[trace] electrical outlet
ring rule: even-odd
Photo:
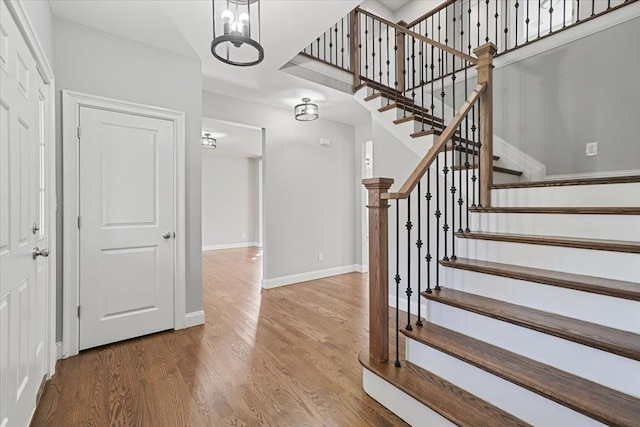
[[[324,260],[324,256],[323,252],[319,252],[318,255],[318,261],[322,261]]]
[[[598,153],[598,144],[597,142],[593,142],[591,143],[587,143],[586,146],[586,156],[596,156]]]

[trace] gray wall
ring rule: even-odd
[[[640,133],[640,114],[638,110],[638,100],[640,96],[640,49],[634,48],[627,49],[622,46],[634,47],[640,39],[640,17],[523,60],[494,69],[494,134],[546,165],[548,175],[606,172],[640,169],[640,145],[637,140]],[[598,156],[585,157],[585,143],[598,142]],[[456,106],[462,105],[464,92],[463,84],[459,82],[456,86]],[[474,77],[469,83],[469,92],[476,85]],[[446,100],[449,105],[451,90],[449,86]]]
[[[640,17],[630,21],[527,59],[496,70],[494,75],[495,87],[495,133],[513,145],[545,164],[549,175],[640,169],[640,145],[637,140],[640,133],[640,113],[638,109],[638,100],[640,96],[640,50],[637,46],[640,35]],[[585,157],[585,143],[598,141],[599,154],[594,157]]]
[[[211,150],[203,150],[202,159],[202,243],[203,247],[217,245],[235,244],[259,241],[258,234],[258,160],[249,158],[221,156],[217,155]]]
[[[201,65],[200,61],[113,35],[65,20],[54,18],[54,70],[56,78],[57,99],[56,136],[57,141],[58,201],[58,235],[62,236],[63,231],[62,222],[62,156],[60,91],[65,89],[186,112],[186,242],[187,277],[186,292],[186,313],[202,309],[201,232],[201,161],[200,150],[201,114]],[[62,257],[58,256],[58,291],[57,340],[61,340],[62,312]],[[58,242],[57,253],[62,255],[62,238]]]
[[[266,267],[265,278],[269,279],[354,264],[355,225],[354,178],[354,127],[323,119],[312,122],[296,122],[292,110],[284,110],[210,92],[203,92],[203,114],[207,117],[266,128],[266,145],[262,155],[265,163],[264,199],[266,239],[265,243]],[[331,139],[332,147],[319,146],[320,137]],[[324,261],[318,261],[318,252],[324,252]]]

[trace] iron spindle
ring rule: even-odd
[[[425,196],[427,203],[427,226],[426,245],[427,255],[426,253],[427,271],[426,273],[427,277],[427,286],[426,293],[432,293],[431,286],[431,263],[432,259],[431,250],[430,219],[430,211],[432,195],[431,191],[430,168],[426,171],[427,177],[427,192]]]
[[[481,105],[482,101],[483,100],[479,99],[478,104],[479,105],[478,112],[478,143],[477,147],[478,155],[478,166],[477,171],[478,169],[478,183],[481,183],[481,173],[482,173],[480,165],[482,164],[482,157],[481,159],[482,152],[481,148],[482,146],[482,142],[481,138],[482,130],[480,127],[481,119],[481,110],[482,112]],[[478,207],[482,207],[482,201],[481,203],[482,197],[481,198],[482,191],[482,186],[478,184]]]
[[[344,56],[345,48],[344,50],[345,42],[344,23],[344,16],[341,20],[341,44],[342,42],[341,51],[341,65],[343,69],[344,67]]]
[[[554,11],[552,2],[550,2],[549,15],[549,33],[552,33],[553,29],[553,23],[552,25],[553,19],[553,13]]]
[[[339,65],[338,56],[339,48],[338,50],[339,45],[338,36],[339,29],[338,27],[338,23],[336,23],[334,29],[335,52],[335,65]]]
[[[595,13],[595,0],[592,0],[592,10],[591,15],[592,17]]]
[[[443,184],[444,188],[443,201],[444,208],[443,209],[443,215],[444,221],[443,225],[444,249],[443,260],[448,261],[449,259],[447,252],[448,250],[447,237],[449,229],[448,220],[448,212],[447,193],[446,188],[449,169],[448,166],[448,157],[446,154],[446,142],[445,144],[444,157],[443,178]],[[453,139],[451,139],[452,145],[453,143]]]
[[[498,7],[498,3],[496,0],[495,5],[495,12],[494,16],[495,20],[495,35],[494,39],[497,45],[499,43],[498,32],[499,26],[499,22],[498,20],[499,16]]]
[[[408,196],[407,201],[407,220],[406,224],[407,236],[407,286],[406,290],[407,302],[407,323],[405,327],[406,330],[411,331],[412,327],[410,318],[411,308],[411,297],[412,293],[411,284],[411,231],[413,227],[411,220],[411,196]]]
[[[333,26],[329,29],[328,34],[329,32],[329,62],[333,64]]]
[[[526,17],[525,21],[526,27],[525,36],[526,38],[525,43],[528,43],[529,39],[529,22],[530,24],[529,12],[530,0],[526,0]]]
[[[390,88],[390,58],[389,53],[390,53],[389,32],[389,27],[390,26],[386,25],[386,43],[387,51],[386,49],[387,55],[386,54],[387,78],[387,88]]]
[[[395,282],[396,286],[395,289],[396,298],[395,303],[396,308],[395,315],[395,335],[396,341],[395,364],[396,368],[401,366],[399,359],[399,287],[401,280],[399,273],[399,204],[399,200],[396,200],[396,269]]]
[[[563,22],[562,28],[565,28],[566,26],[566,0],[563,0],[563,19],[562,24]]]
[[[379,81],[381,88],[382,86],[383,75],[382,54],[382,40],[383,42],[382,33],[382,23],[383,22],[379,21],[378,35],[379,47]]]
[[[418,237],[416,243],[417,250],[418,254],[417,271],[417,288],[418,292],[417,299],[418,304],[417,313],[417,317],[416,326],[423,326],[421,315],[420,293],[421,285],[421,263],[422,255],[421,257],[423,243],[422,239],[421,230],[421,218],[422,220],[421,211],[421,179],[417,186],[417,231]]]
[[[540,37],[541,19],[541,0],[538,0],[538,19],[537,26],[538,38]]]
[[[365,53],[364,51],[365,59],[365,76],[368,80],[369,77],[368,70],[369,69],[368,62],[369,55],[368,42],[368,24],[369,18],[366,14],[365,17],[365,29],[364,33],[365,37]],[[374,91],[375,93],[375,89],[374,87]]]
[[[519,4],[518,0],[516,0],[515,5],[515,47],[519,46],[518,45],[518,34],[519,36],[518,29],[518,12]]]
[[[435,165],[436,187],[436,209],[434,215],[436,219],[436,227],[435,231],[436,239],[436,260],[440,260],[440,219],[441,215],[440,206],[440,196],[439,175],[440,171],[439,166],[439,156],[436,156]],[[436,262],[436,283],[434,289],[436,290],[440,290],[440,271],[439,264],[440,263]]]
[[[486,18],[485,32],[485,42],[489,42],[489,40],[490,40],[488,35],[489,33],[489,5],[490,1],[489,0],[485,0],[486,9],[486,13],[485,20]]]
[[[577,3],[576,8],[577,6],[576,19],[576,23],[580,21],[580,1],[575,2]]]
[[[504,5],[504,10],[503,17],[505,25],[504,31],[505,39],[503,50],[508,50],[508,31],[509,33],[508,24],[508,10],[509,2],[505,0]]]
[[[371,27],[372,31],[372,51],[371,55],[372,61],[372,76],[371,80],[375,83],[376,73],[376,56],[375,45],[376,47],[375,38],[375,20],[371,17],[372,21]]]
[[[472,124],[471,128],[472,134],[472,145],[473,149],[472,154],[472,162],[471,164],[475,166],[477,163],[479,166],[479,162],[476,162],[476,152],[478,149],[476,143],[476,124],[475,117],[476,105],[472,109]],[[472,183],[472,202],[471,206],[475,208],[476,206],[476,186],[475,184],[477,180],[476,173],[476,169],[474,166],[472,169],[472,175],[471,179]]]

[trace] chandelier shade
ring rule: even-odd
[[[315,120],[319,117],[319,113],[317,104],[310,103],[311,100],[308,98],[302,98],[303,103],[295,106],[294,109],[295,119],[299,121],[311,121]]]
[[[261,63],[264,58],[264,50],[261,45],[260,0],[212,0],[213,38],[211,44],[211,52],[214,57],[225,63],[236,66],[252,66]]]

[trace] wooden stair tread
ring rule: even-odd
[[[458,258],[453,261],[440,261],[440,264],[447,267],[522,280],[554,286],[631,300],[640,301],[640,284],[617,280],[575,274],[500,263],[472,259]]]
[[[640,253],[640,242],[612,240],[589,239],[583,238],[567,237],[544,236],[502,233],[470,232],[455,232],[456,237],[474,239],[529,244],[587,249],[631,253]]]
[[[421,294],[424,298],[527,328],[631,359],[640,360],[640,335],[554,314],[489,298],[451,289],[446,288],[430,293],[422,292]]]
[[[426,129],[426,130],[410,134],[411,137],[414,138],[418,138],[424,136],[433,135],[438,133],[433,129]]]
[[[481,207],[469,208],[469,212],[488,213],[506,213],[543,214],[582,214],[605,215],[640,215],[640,207],[491,207],[487,208]]]
[[[523,172],[499,166],[493,165],[493,171],[495,172],[499,172],[516,176],[520,176],[524,173]],[[466,167],[463,165],[456,165],[452,167],[454,171],[462,170],[466,170]],[[476,164],[472,164],[468,166],[471,169],[477,169],[479,166]]]
[[[501,348],[431,323],[427,322],[421,327],[416,327],[411,331],[401,330],[404,335],[490,373],[608,425],[625,426],[636,426],[640,418],[640,400],[620,392]]]
[[[458,426],[525,426],[529,425],[508,413],[471,394],[451,383],[407,361],[402,361],[401,368],[396,368],[391,360],[381,364],[369,358],[368,350],[362,350],[359,355],[359,360],[362,366],[409,395]]]
[[[608,177],[595,178],[556,180],[538,181],[522,183],[512,183],[496,184],[492,185],[491,189],[525,188],[540,187],[568,186],[583,185],[619,184],[620,183],[635,183],[640,182],[640,175],[634,175],[630,176]]]
[[[383,94],[380,92],[376,92],[371,95],[366,96],[364,99],[365,102],[368,102],[377,98],[381,96]]]

